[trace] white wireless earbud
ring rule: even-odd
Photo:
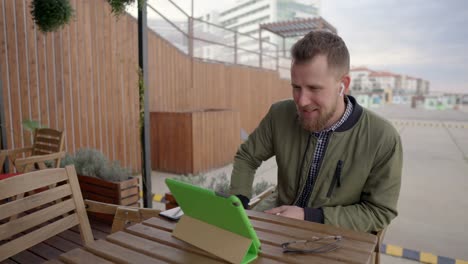
[[[345,86],[342,82],[341,85],[341,89],[339,95],[339,96],[343,96],[344,91],[345,87]]]

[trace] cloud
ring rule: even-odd
[[[468,54],[465,49],[468,45],[468,35],[465,28],[468,23],[468,1],[458,0],[437,1],[433,0],[429,1],[415,0],[411,1],[395,0],[376,1],[368,0],[349,1],[345,0],[323,0],[322,5],[322,16],[336,27],[350,49],[352,64],[372,66],[404,74],[414,75],[431,81],[434,89],[441,90],[449,88],[464,91],[468,90]]]

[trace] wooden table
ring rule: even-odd
[[[295,220],[279,216],[269,215],[263,213],[248,211],[249,216],[262,244],[261,254],[255,263],[370,263],[377,241],[377,237],[371,234],[356,232],[331,226]],[[161,218],[152,218],[141,223],[129,227],[123,232],[117,232],[108,236],[105,240],[98,240],[84,248],[77,248],[60,256],[58,263],[62,261],[68,263],[109,263],[113,262],[122,263],[224,263],[224,262],[190,245],[171,236],[171,232],[175,226],[175,223]],[[324,236],[327,235],[342,235],[341,248],[331,252],[316,254],[284,254],[279,244],[293,240],[307,239],[313,236]]]

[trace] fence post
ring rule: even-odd
[[[6,128],[7,126],[5,116],[5,108],[3,94],[4,87],[2,83],[2,77],[0,74],[0,135],[1,139],[0,141],[1,145],[1,149],[8,149],[7,144],[7,137]],[[3,170],[6,174],[9,170],[9,162],[5,162],[3,165]],[[0,73],[1,71],[1,64],[0,66]],[[7,88],[6,88],[4,89],[9,89]],[[2,169],[1,167],[0,170]]]
[[[285,47],[286,49],[285,42],[285,37],[283,37],[283,57],[286,57],[286,50]]]
[[[279,45],[276,45],[276,70],[279,71]]]
[[[189,55],[192,59],[194,55],[193,51],[195,49],[193,48],[194,44],[193,38],[194,34],[193,19],[193,17],[189,17],[188,29],[189,47],[189,51],[188,49]]]
[[[234,64],[237,64],[237,31],[234,31]]]
[[[259,55],[259,67],[262,68],[263,64],[262,59],[263,55],[262,44],[262,30],[260,27],[259,32],[259,52],[260,50]]]

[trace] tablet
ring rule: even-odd
[[[234,233],[252,240],[253,247],[253,251],[249,252],[253,258],[257,257],[261,244],[249,219],[244,209],[240,200],[235,196],[226,195],[176,180],[167,178],[165,182],[182,210],[184,214],[196,219]]]

